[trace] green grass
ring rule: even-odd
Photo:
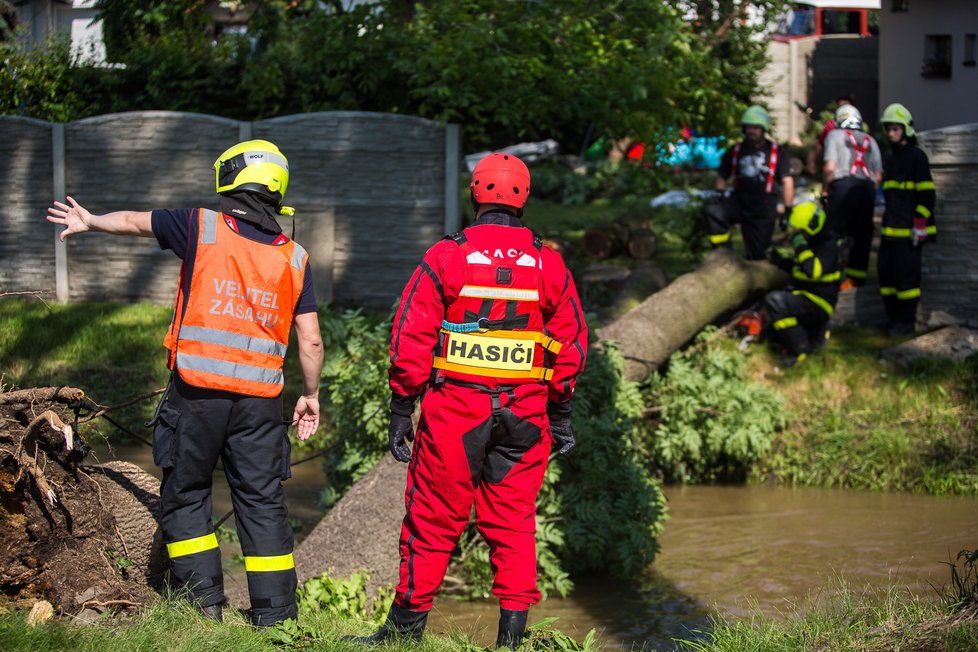
[[[816,599],[812,608],[787,614],[785,618],[768,618],[758,611],[752,617],[736,621],[716,619],[710,631],[701,632],[699,640],[686,640],[677,645],[680,650],[702,652],[795,652],[802,650],[851,651],[868,652],[901,650],[955,652],[971,652],[978,649],[978,604],[964,610],[946,605],[927,602],[894,588],[882,590],[871,589],[856,591],[844,584]]]
[[[261,631],[251,627],[243,615],[226,607],[222,624],[201,617],[187,602],[163,599],[139,614],[112,618],[104,617],[93,625],[76,624],[71,617],[58,617],[32,628],[26,622],[27,610],[3,611],[0,604],[0,651],[9,652],[61,651],[126,652],[191,652],[212,651],[259,652],[299,649],[345,652],[363,652],[369,648],[340,639],[345,635],[363,636],[375,633],[377,624],[337,616],[325,610],[301,610],[298,624]],[[443,635],[426,633],[421,643],[405,642],[386,644],[382,649],[394,652],[480,652],[485,649],[460,630]],[[554,630],[546,620],[530,626],[534,643],[525,647],[534,650],[568,651],[596,649],[594,645],[584,645]]]
[[[879,357],[883,350],[900,342],[869,328],[846,327],[837,330],[827,346],[784,374],[771,373],[777,363],[768,346],[754,347],[750,362],[751,376],[776,388],[785,396],[789,411],[789,425],[776,439],[771,455],[755,468],[754,479],[803,485],[909,491],[933,494],[978,495],[978,355],[964,362],[921,361],[904,368]]]

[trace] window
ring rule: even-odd
[[[909,0],[892,0],[891,9],[892,12],[907,12],[909,8]]]
[[[963,65],[971,67],[976,66],[976,34],[973,33],[965,35],[965,44]]]
[[[951,77],[951,35],[925,35],[924,58],[922,64],[921,75],[926,78],[947,79]]]

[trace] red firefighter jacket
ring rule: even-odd
[[[586,363],[587,329],[574,281],[559,254],[539,241],[517,218],[500,210],[484,214],[474,225],[435,244],[428,252],[404,289],[393,325],[390,353],[390,388],[397,395],[417,396],[433,381],[455,379],[494,388],[498,386],[544,382],[548,389],[548,400],[565,404],[573,395],[576,379]]]

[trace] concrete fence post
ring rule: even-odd
[[[66,190],[65,145],[65,124],[56,122],[52,127],[52,147],[53,199],[65,202]],[[68,263],[66,243],[58,235],[63,228],[54,224],[54,229],[56,297],[59,303],[67,303],[69,299],[68,268]]]

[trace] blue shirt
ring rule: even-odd
[[[197,243],[197,230],[196,209],[190,208],[180,209],[157,209],[152,211],[151,228],[162,250],[172,250],[185,264],[185,274],[183,280],[185,297],[189,292],[189,285],[192,275]],[[295,315],[318,311],[317,307],[310,264],[307,260],[303,276],[303,286],[295,310]],[[236,223],[239,234],[253,241],[270,244],[279,236],[260,229],[250,223],[239,219]],[[192,230],[195,237],[189,237]]]

